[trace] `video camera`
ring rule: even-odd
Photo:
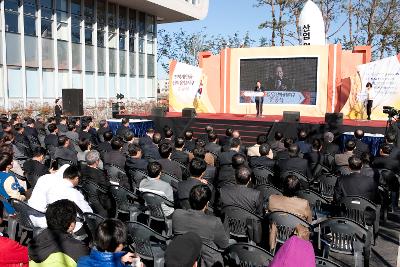
[[[383,106],[383,113],[387,114],[389,117],[390,118],[391,118],[400,114],[400,111],[395,109],[394,107],[388,106]]]

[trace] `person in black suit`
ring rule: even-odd
[[[258,157],[251,157],[249,161],[250,161],[249,164],[251,168],[268,168],[274,171],[276,163],[275,160],[271,159],[271,155],[272,151],[270,147],[267,143],[266,143],[259,145],[259,150],[260,156]]]
[[[171,161],[170,158],[172,151],[172,146],[168,143],[164,143],[159,145],[159,153],[161,157],[162,158],[157,161],[161,164],[164,173],[170,174],[176,177],[177,179],[182,180],[182,171],[179,164],[175,161]]]
[[[209,184],[214,184],[214,180],[216,175],[216,167],[207,163],[206,158],[206,150],[202,147],[199,146],[194,149],[193,150],[193,154],[194,158],[199,158],[205,161],[207,165],[206,169],[204,173],[203,177],[208,183]]]
[[[283,69],[281,65],[277,65],[275,68],[274,76],[269,78],[266,86],[267,90],[276,91],[292,91],[293,89],[293,84],[290,79],[286,78],[284,75]]]
[[[59,120],[61,117],[63,113],[62,108],[62,104],[60,99],[58,97],[55,101],[54,113],[55,115],[56,120]]]
[[[289,159],[285,160],[280,160],[278,163],[279,169],[281,174],[285,172],[286,171],[296,171],[302,174],[308,178],[308,179],[312,179],[312,174],[307,161],[306,159],[299,158],[299,148],[297,144],[293,144],[288,148]]]
[[[325,165],[325,156],[322,152],[321,154],[322,144],[320,140],[320,139],[315,138],[312,142],[312,148],[310,152],[305,154],[303,158],[307,160],[309,164],[309,168],[311,169],[313,174],[317,175],[320,173],[320,169],[321,165]]]
[[[99,128],[97,132],[98,140],[99,138],[100,143],[103,142],[104,142],[104,136],[103,136],[105,132],[109,132],[112,130],[109,127],[108,122],[105,120],[100,120],[99,124]]]
[[[158,160],[161,158],[159,153],[158,146],[161,140],[161,134],[159,133],[154,133],[153,136],[153,140],[151,144],[148,144],[142,147],[144,154],[144,158],[148,160]]]
[[[369,146],[363,142],[362,143],[362,139],[364,136],[364,131],[360,129],[357,129],[354,133],[356,147],[354,151],[354,154],[358,157],[360,157],[363,152],[365,152],[369,153],[370,151]]]
[[[294,140],[291,138],[285,138],[283,143],[284,145],[284,150],[279,151],[277,152],[275,157],[277,161],[282,160],[288,159],[289,158],[289,154],[288,150],[290,146],[294,143]]]
[[[331,132],[326,132],[324,135],[324,141],[323,143],[321,152],[325,154],[328,154],[334,156],[339,153],[340,153],[339,150],[340,150],[338,145],[334,143],[333,144],[334,138],[334,134]]]
[[[235,170],[242,166],[247,166],[247,162],[246,157],[242,154],[237,153],[232,156],[232,161],[230,165],[224,165],[219,168],[218,176],[217,179],[216,183],[215,183],[218,188],[225,186],[227,184],[234,184],[236,183],[235,178]]]
[[[60,133],[66,133],[68,131],[67,122],[67,118],[63,116],[60,119],[58,125],[57,123],[57,128],[58,128]]]
[[[151,145],[153,142],[153,136],[155,132],[154,129],[150,128],[149,127],[146,131],[146,135],[144,137],[140,137],[139,140],[139,145],[140,145],[142,149],[147,145]]]
[[[108,165],[112,164],[117,166],[121,169],[125,168],[126,157],[122,154],[121,150],[122,146],[122,142],[119,137],[114,137],[112,141],[111,142],[111,146],[112,150],[106,153],[104,153],[104,165]]]
[[[129,119],[127,118],[122,118],[121,123],[121,127],[119,127],[116,133],[116,135],[122,138],[124,137],[126,132],[129,131],[130,131],[129,124]]]
[[[398,173],[400,169],[399,166],[399,162],[398,160],[391,157],[390,156],[392,150],[391,146],[387,144],[383,144],[380,149],[380,156],[375,158],[372,163],[372,167],[379,169],[386,169],[391,170],[396,173]]]
[[[228,184],[219,189],[219,193],[217,202],[219,207],[222,208],[229,205],[236,205],[241,207],[249,211],[258,215],[263,215],[263,196],[260,191],[247,187],[250,181],[252,174],[251,170],[244,166],[242,166],[235,170],[235,176],[236,184]]]
[[[277,152],[285,150],[284,144],[283,141],[283,134],[281,132],[277,131],[276,131],[274,135],[274,142],[273,140],[270,144],[272,149],[274,153],[275,156]]]
[[[142,158],[143,153],[142,150],[139,145],[135,144],[129,144],[128,149],[128,155],[129,155],[126,160],[126,168],[128,173],[128,170],[141,170],[145,172],[147,172],[147,168],[148,162],[147,160]]]
[[[33,149],[33,155],[32,159],[29,159],[24,162],[23,167],[24,173],[29,183],[33,189],[36,184],[37,180],[40,176],[50,173],[49,172],[48,168],[44,165],[44,161],[46,153],[45,149],[41,147],[37,147]]]
[[[94,139],[93,139],[91,134],[89,132],[90,126],[89,122],[85,121],[84,120],[81,124],[81,131],[77,134],[79,134],[79,140],[84,140],[82,139],[91,140],[89,141],[93,144],[96,144]]]
[[[228,144],[232,138],[233,131],[235,131],[231,128],[227,128],[225,132],[225,136],[220,137],[219,140],[219,145],[222,147],[226,146],[226,144]]]
[[[71,144],[69,138],[65,136],[61,136],[59,137],[58,138],[58,147],[55,149],[54,156],[55,159],[61,159],[71,161],[73,165],[77,166],[77,161],[78,161],[77,157],[77,153],[73,151],[69,148]]]
[[[257,113],[256,117],[262,116],[263,108],[264,96],[260,97],[258,96],[256,97],[255,98],[256,107]],[[256,92],[264,92],[266,91],[265,88],[261,86],[261,82],[259,81],[257,81],[256,86],[254,90]]]
[[[304,130],[300,130],[298,133],[298,140],[296,143],[299,147],[301,154],[309,153],[311,150],[312,145],[307,142],[308,135],[306,131]]]
[[[164,129],[164,138],[161,140],[160,145],[164,143],[168,143],[173,147],[174,147],[174,143],[173,138],[174,140],[174,134],[171,128],[167,126],[165,126]]]
[[[362,162],[361,159],[355,156],[349,157],[349,165],[351,172],[349,175],[345,175],[338,178],[334,188],[334,197],[333,195],[334,202],[338,203],[343,197],[350,196],[360,196],[365,198],[379,205],[378,184],[373,177],[361,175]],[[374,217],[371,213],[368,217],[367,222],[370,225]]]
[[[232,163],[232,158],[235,154],[239,153],[240,147],[240,140],[237,138],[233,138],[230,143],[230,150],[221,153],[219,159],[219,166],[221,167],[225,165],[231,165]]]
[[[195,147],[195,139],[193,137],[193,131],[191,130],[186,130],[184,134],[185,141],[184,150],[187,151],[191,152]]]
[[[183,152],[183,148],[185,141],[182,137],[177,137],[175,140],[175,148],[172,152],[171,157],[171,159],[179,162],[186,166],[188,166],[189,162],[189,157],[187,153]]]
[[[56,125],[56,124],[51,123],[53,124],[49,124],[47,128],[48,128],[49,134],[45,136],[44,141],[47,150],[48,150],[51,157],[54,158],[54,154],[55,150],[58,146],[58,129]]]
[[[221,146],[217,144],[218,142],[218,136],[214,133],[212,132],[208,134],[208,144],[206,144],[205,149],[209,152],[216,156],[218,158],[221,152]]]
[[[87,153],[85,159],[88,164],[81,168],[81,174],[82,182],[87,180],[95,183],[104,189],[105,189],[108,193],[111,185],[109,180],[106,176],[104,171],[98,168],[100,161],[100,155],[98,151],[92,150]],[[93,195],[89,196],[89,201],[91,204],[91,206],[94,210],[94,212],[106,218],[112,215],[112,202],[109,194],[106,194],[98,192],[98,195]]]
[[[105,160],[104,159],[104,154],[112,150],[111,143],[111,141],[113,137],[113,133],[111,131],[109,132],[105,132],[103,135],[104,142],[100,143],[97,147],[97,149],[100,153],[101,159]]]
[[[223,266],[223,260],[221,254],[216,250],[217,248],[224,249],[229,246],[229,238],[224,228],[220,218],[205,213],[212,196],[212,193],[209,187],[203,184],[200,184],[193,187],[190,192],[189,198],[190,210],[176,209],[172,216],[172,221],[173,233],[176,235],[180,235],[189,232],[193,232],[199,235],[204,243],[208,245],[202,247],[201,260],[203,266]],[[209,248],[208,246],[212,247],[213,249]]]
[[[26,156],[31,157],[32,155],[31,145],[29,140],[24,134],[24,130],[25,130],[21,123],[18,123],[14,125],[14,141],[17,146]]]
[[[400,153],[400,149],[396,144],[396,135],[390,132],[388,132],[385,137],[385,144],[389,145],[391,148],[390,158],[397,159],[399,159]]]
[[[178,183],[177,196],[178,199],[183,207],[181,200],[182,201],[187,200],[189,199],[189,195],[192,188],[197,185],[203,184],[208,185],[211,191],[213,190],[212,184],[209,184],[207,180],[203,179],[207,166],[206,162],[202,159],[198,158],[194,158],[190,163],[190,164],[189,168],[191,177]]]
[[[27,137],[32,136],[36,138],[38,138],[38,132],[36,128],[35,127],[35,120],[32,118],[28,118],[26,122],[26,126],[24,131],[24,135]]]

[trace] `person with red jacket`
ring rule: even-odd
[[[7,267],[28,267],[29,258],[28,255],[28,248],[24,246],[21,245],[15,241],[6,237],[2,236],[1,232],[0,235],[0,266]]]

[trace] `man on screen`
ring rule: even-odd
[[[255,99],[257,113],[257,117],[262,116],[263,107],[264,97],[262,96],[256,96]],[[256,86],[254,90],[254,91],[259,92],[264,92],[265,90],[265,88],[261,86],[261,82],[259,81],[257,81]]]
[[[292,84],[291,80],[285,77],[284,78],[284,74],[283,69],[281,65],[277,65],[275,68],[274,76],[269,78],[267,82],[267,89],[273,91],[291,91],[292,89]]]

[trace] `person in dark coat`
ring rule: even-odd
[[[177,179],[182,180],[182,171],[180,166],[178,162],[172,161],[171,162],[170,158],[172,151],[172,147],[170,143],[164,143],[159,145],[159,153],[161,157],[158,161],[161,165],[164,173],[170,174],[176,177]]]
[[[104,153],[104,162],[103,160],[104,165],[115,165],[119,167],[120,169],[124,169],[125,167],[126,157],[122,154],[121,150],[122,146],[122,142],[119,137],[114,137],[111,142],[111,146],[112,150],[106,153]]]
[[[55,115],[56,120],[59,120],[61,117],[63,113],[62,106],[62,104],[61,99],[57,98],[55,101],[54,113]]]
[[[364,131],[360,129],[357,129],[354,133],[354,139],[356,146],[354,153],[357,157],[360,157],[363,152],[365,152],[369,153],[370,151],[369,146],[362,141],[362,139],[364,136]]]
[[[175,141],[175,147],[171,155],[171,159],[179,162],[186,166],[189,164],[189,155],[183,151],[183,147],[185,143],[185,140],[181,137],[177,137]]]
[[[116,135],[122,138],[124,138],[126,132],[129,131],[130,131],[129,124],[129,119],[127,118],[123,118],[121,121],[121,125],[118,129],[116,133]]]

